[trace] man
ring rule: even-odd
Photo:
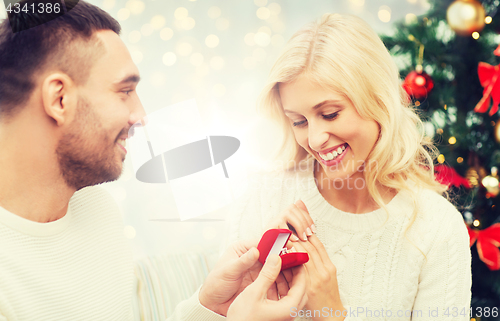
[[[132,320],[133,271],[131,254],[123,237],[121,215],[111,197],[101,188],[94,185],[115,180],[120,176],[126,153],[125,143],[130,128],[146,115],[135,90],[140,77],[127,49],[119,37],[120,25],[104,11],[81,0],[72,10],[52,21],[43,21],[43,14],[21,12],[11,17],[17,26],[36,22],[39,26],[15,33],[6,19],[0,25],[0,320]],[[218,320],[228,313],[228,320],[289,320],[291,307],[302,308],[305,302],[305,272],[303,267],[295,269],[285,277],[290,282],[273,285],[280,271],[280,261],[277,256],[270,258],[263,267],[257,262],[258,252],[255,241],[236,244],[225,253],[197,294],[180,305],[173,316],[173,320]],[[273,295],[275,300],[266,299],[266,293]],[[29,5],[41,1],[20,1]]]

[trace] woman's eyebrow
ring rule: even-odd
[[[314,110],[315,110],[325,105],[330,104],[335,104],[343,102],[341,100],[337,100],[329,99],[331,100],[326,100],[317,104],[311,108]],[[284,110],[285,113],[293,114],[297,114],[296,112],[285,109]]]

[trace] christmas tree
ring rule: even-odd
[[[471,316],[477,320],[500,320],[500,251],[500,201],[497,169],[500,165],[500,124],[498,108],[500,97],[500,70],[497,66],[500,62],[500,50],[494,51],[500,45],[500,17],[495,17],[500,1],[454,0],[434,0],[428,13],[419,17],[409,15],[405,21],[397,23],[394,35],[381,37],[399,65],[401,74],[405,79],[403,85],[420,111],[425,125],[423,129],[427,135],[434,140],[441,154],[436,163],[436,178],[449,186],[449,191],[454,203],[462,214],[468,227],[471,243],[473,284],[472,289]]]

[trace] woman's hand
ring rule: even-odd
[[[293,241],[297,241],[300,239],[298,237],[306,242],[308,236],[313,235],[316,231],[313,220],[312,220],[304,203],[299,199],[295,204],[293,204],[286,209],[279,215],[270,221],[270,223],[266,226],[266,230],[275,228],[283,229],[287,229],[291,228],[297,235],[292,235],[289,239]]]
[[[308,301],[306,305],[306,310],[318,310],[323,311],[322,309],[327,307],[328,311],[332,311],[329,318],[314,318],[314,320],[344,320],[343,313],[345,309],[341,301],[338,287],[337,276],[337,271],[335,266],[331,261],[323,245],[316,235],[312,235],[307,242],[295,242],[294,247],[301,252],[307,252],[309,255],[309,260],[305,265],[309,279],[307,292]]]

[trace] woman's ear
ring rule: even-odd
[[[53,119],[59,127],[71,120],[74,113],[77,101],[74,81],[67,75],[63,73],[53,73],[44,79],[42,86],[42,97],[43,107],[47,115]]]

